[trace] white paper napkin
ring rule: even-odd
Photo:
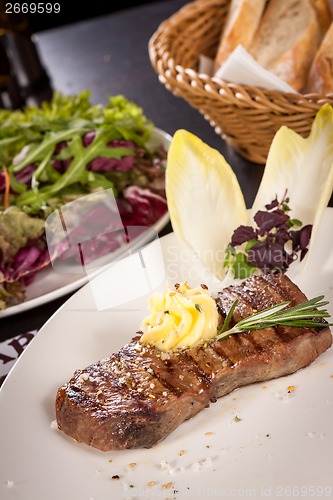
[[[281,79],[264,68],[254,60],[252,56],[246,51],[242,45],[238,45],[236,49],[232,53],[216,72],[213,76],[216,78],[229,82],[245,85],[249,85],[271,90],[277,90],[289,93],[297,93],[294,89]],[[203,72],[207,71],[207,58],[202,58],[199,59],[203,69],[199,68],[199,72]]]

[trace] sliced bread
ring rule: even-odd
[[[240,44],[246,49],[247,49],[252,40],[260,21],[267,0],[231,0],[228,15],[226,21],[220,40],[214,63],[214,71],[216,72],[238,45]]]
[[[316,54],[310,69],[309,76],[305,91],[309,93],[318,93],[324,95],[333,92],[333,23],[332,23],[325,36]]]
[[[322,35],[322,37],[324,36],[326,32],[329,28],[333,19],[332,14],[328,0],[312,0],[312,4],[316,12],[320,27]]]
[[[286,1],[276,0],[270,0],[251,44],[248,50],[257,62],[277,76],[284,80],[297,91],[301,90],[306,82],[310,66],[321,40],[321,31],[317,15],[311,0],[290,0]]]

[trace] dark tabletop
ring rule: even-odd
[[[67,94],[74,94],[90,88],[92,102],[105,104],[109,95],[122,94],[142,107],[146,116],[152,120],[155,125],[172,135],[177,129],[184,128],[200,137],[203,141],[220,151],[235,171],[244,194],[245,200],[248,207],[252,204],[263,173],[263,167],[249,162],[241,157],[218,136],[210,125],[199,113],[183,100],[172,95],[160,82],[151,65],[148,53],[148,41],[161,22],[166,19],[188,1],[182,0],[169,0],[151,3],[41,32],[34,35],[34,40],[37,47],[43,64],[50,78],[52,88]],[[23,333],[31,329],[39,329],[69,296],[67,295],[26,312],[0,319],[0,340]],[[162,233],[171,231],[170,224]]]

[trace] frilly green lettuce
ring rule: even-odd
[[[10,262],[21,248],[25,247],[28,241],[40,238],[44,233],[45,221],[36,217],[31,217],[17,208],[13,207],[2,213],[0,213],[0,252],[1,258],[0,265],[6,264]]]

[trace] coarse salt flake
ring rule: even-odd
[[[200,470],[201,466],[200,468],[200,463],[198,462],[194,462],[195,463],[192,463],[190,468],[192,468],[190,469],[196,471]]]
[[[202,459],[196,462],[195,462],[191,465],[191,469],[197,471],[201,469],[202,467],[206,467],[210,465],[212,461],[210,457],[206,457]]]
[[[169,473],[173,472],[173,469],[172,469],[170,464],[166,461],[165,460],[161,460],[160,465],[161,470],[164,470],[169,472]]]
[[[57,421],[55,420],[53,420],[50,425],[50,428],[53,429],[58,429]]]

